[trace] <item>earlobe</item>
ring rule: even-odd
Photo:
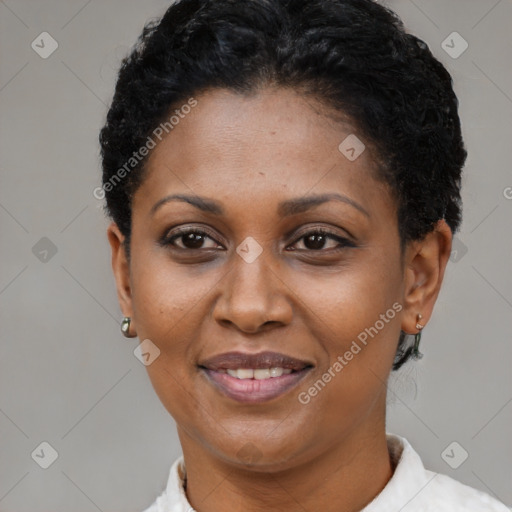
[[[130,271],[129,263],[127,259],[125,248],[123,243],[125,238],[119,229],[116,223],[112,222],[107,229],[107,235],[109,243],[111,247],[111,262],[116,284],[117,293],[120,306],[122,312],[125,317],[131,317],[131,330],[134,330],[132,300],[131,292]]]
[[[452,236],[451,230],[444,220],[439,220],[433,231],[429,233],[421,240],[411,242],[406,249],[404,301],[404,313],[402,323],[402,330],[409,334],[415,334],[427,324],[430,318],[441,287],[447,263],[451,252]]]

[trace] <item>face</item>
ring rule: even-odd
[[[176,421],[182,445],[193,446],[234,465],[250,459],[256,469],[271,471],[286,468],[328,452],[341,439],[372,436],[384,428],[385,385],[396,350],[400,329],[413,333],[416,311],[427,320],[438,290],[427,267],[417,263],[421,248],[408,247],[402,264],[394,198],[385,184],[375,178],[374,154],[370,145],[354,160],[350,150],[344,154],[337,147],[350,135],[365,139],[350,123],[332,120],[321,106],[291,90],[267,89],[249,97],[217,89],[196,97],[197,104],[151,152],[144,181],[133,198],[130,264],[126,260],[115,224],[108,228],[121,306],[141,341],[149,339],[161,352],[146,369],[159,398]],[[174,195],[193,197],[190,201],[169,197]]]

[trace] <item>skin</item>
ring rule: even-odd
[[[198,105],[158,144],[149,157],[146,177],[133,198],[131,256],[128,263],[120,231],[113,222],[107,230],[121,311],[132,319],[131,332],[142,340],[150,339],[162,352],[146,369],[159,399],[176,421],[187,473],[187,497],[198,512],[314,511],[358,512],[382,490],[393,474],[385,434],[386,386],[401,329],[414,334],[419,312],[424,326],[431,316],[451,250],[452,232],[443,220],[422,240],[408,243],[401,260],[395,201],[387,186],[375,178],[375,155],[370,146],[352,163],[337,148],[351,132],[365,139],[349,122],[334,121],[322,105],[292,90],[266,88],[248,97],[224,90],[210,90],[196,97]],[[234,350],[256,353],[267,349],[312,362],[314,367],[297,387],[269,402],[244,405],[229,398],[212,386],[196,364],[203,359]],[[403,308],[307,405],[298,401],[298,393],[308,390],[365,329],[373,325],[396,302]],[[340,193],[358,203],[367,213],[345,202],[331,201],[288,217],[278,215],[278,202],[317,193]],[[151,208],[163,198],[178,193],[206,196],[223,204],[224,215],[203,212],[186,202],[171,201],[151,213]],[[175,248],[157,242],[177,226],[209,230],[199,249],[187,249],[183,238],[175,240]],[[328,238],[317,249],[303,237],[320,226],[353,242],[336,252],[339,242]],[[264,251],[250,264],[237,254],[236,248],[250,235]],[[239,455],[241,449],[253,462],[244,462]]]

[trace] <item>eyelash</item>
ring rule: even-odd
[[[320,235],[324,236],[328,239],[333,240],[339,243],[338,247],[327,249],[303,249],[299,251],[302,251],[318,253],[327,253],[340,251],[348,247],[355,247],[354,243],[348,239],[337,235],[325,229],[326,228],[314,228],[295,239],[295,241],[291,244],[294,245],[301,240],[312,235]],[[183,228],[171,236],[166,236],[161,240],[160,245],[165,246],[171,246],[179,250],[190,252],[205,250],[208,249],[192,249],[179,247],[175,246],[174,241],[188,234],[193,233],[197,235],[205,235],[216,243],[220,245],[207,231],[195,228]]]

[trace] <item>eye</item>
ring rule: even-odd
[[[317,228],[302,235],[293,245],[297,244],[299,241],[304,240],[305,251],[316,251],[327,252],[330,250],[334,250],[334,251],[342,249],[346,247],[355,247],[355,244],[346,238],[337,235],[322,228]],[[331,242],[331,247],[324,248],[329,241]]]
[[[167,235],[159,242],[164,246],[172,246],[180,250],[189,251],[199,250],[218,249],[223,248],[207,231],[195,228],[183,228],[176,231],[171,235]],[[346,238],[340,236],[328,231],[323,228],[317,228],[305,233],[292,244],[291,250],[297,250],[293,245],[297,245],[302,239],[305,249],[298,249],[304,251],[328,252],[340,250],[346,247],[355,247],[355,244]],[[205,245],[210,240],[210,246]]]
[[[162,241],[162,245],[171,245],[180,249],[187,250],[210,249],[215,249],[219,247],[219,245],[206,231],[190,228],[188,229],[182,229],[171,236],[166,236]],[[209,240],[214,243],[208,247],[203,246],[207,240]],[[178,239],[182,242],[179,244],[175,243]]]

